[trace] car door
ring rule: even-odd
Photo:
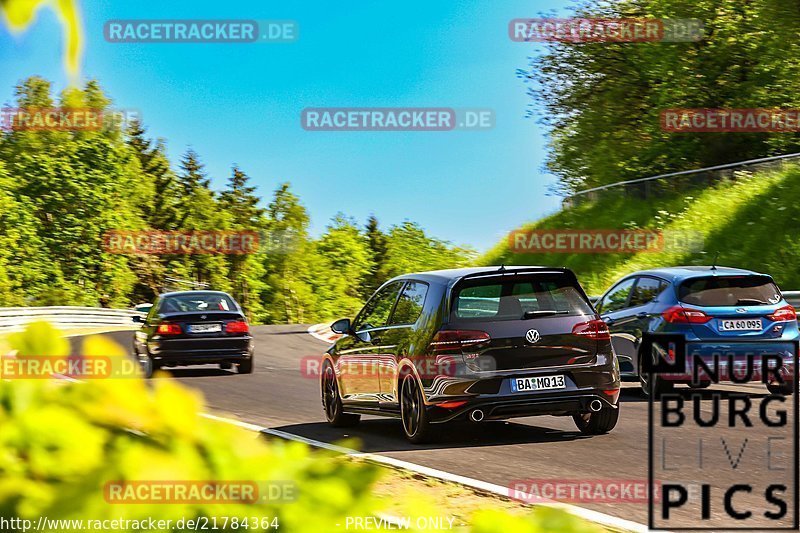
[[[612,346],[620,361],[621,370],[624,371],[623,366],[627,367],[635,356],[635,340],[630,337],[628,330],[630,320],[629,307],[630,298],[636,281],[636,277],[630,277],[622,280],[610,289],[602,298],[597,307],[602,319],[608,326],[612,339]]]
[[[387,284],[376,292],[357,316],[352,327],[355,334],[342,339],[341,346],[338,350],[338,359],[341,395],[344,402],[354,402],[367,406],[377,406],[380,396],[380,381],[379,376],[382,367],[387,366],[393,357],[391,350],[385,343],[388,322],[405,281],[398,281]]]
[[[650,276],[639,276],[636,281],[631,293],[630,299],[624,313],[624,318],[618,321],[617,327],[620,333],[619,338],[619,343],[624,346],[627,355],[631,357],[631,364],[638,372],[638,351],[644,331],[649,331],[649,327],[653,314],[654,302],[667,286],[666,281]]]
[[[387,326],[381,338],[382,352],[392,357],[381,358],[379,362],[380,368],[379,376],[380,384],[381,402],[397,403],[397,395],[398,371],[400,359],[407,355],[412,334],[414,333],[417,322],[422,314],[429,287],[427,283],[410,279],[404,286]]]

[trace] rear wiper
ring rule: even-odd
[[[756,299],[748,298],[745,298],[737,300],[736,305],[766,305],[769,303],[768,302]]]
[[[569,314],[570,311],[546,310],[530,310],[523,313],[523,319],[527,319],[544,316],[549,316],[561,314]]]

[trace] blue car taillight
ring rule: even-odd
[[[787,305],[778,309],[771,314],[767,315],[767,318],[774,322],[779,322],[792,321],[797,319],[796,311],[791,305]]]
[[[685,308],[681,306],[672,306],[661,314],[668,323],[689,324],[704,324],[712,320],[713,318],[702,311],[690,308]]]

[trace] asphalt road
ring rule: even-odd
[[[222,415],[234,415],[244,421],[330,443],[356,437],[363,451],[378,453],[418,464],[504,486],[510,486],[518,480],[622,480],[646,482],[648,478],[647,443],[648,403],[633,384],[624,388],[621,397],[621,415],[617,428],[606,436],[584,437],[577,431],[571,418],[555,417],[532,417],[506,422],[450,425],[443,429],[438,442],[426,445],[412,445],[405,441],[398,420],[365,417],[358,427],[344,430],[328,427],[321,409],[318,379],[301,373],[301,361],[306,357],[318,357],[328,345],[308,335],[305,326],[260,326],[253,328],[256,341],[256,361],[253,375],[241,375],[209,366],[174,369],[171,374],[186,385],[204,392],[209,411]],[[788,467],[791,475],[791,445],[780,450],[765,441],[770,432],[760,430],[756,438],[740,429],[706,428],[692,425],[656,435],[655,448],[667,450],[669,459],[658,456],[655,462],[658,468],[680,466],[684,472],[694,464],[696,477],[687,478],[700,483],[712,479],[711,518],[725,519],[721,494],[732,483],[750,483],[755,486],[752,494],[737,494],[734,500],[738,508],[752,510],[757,516],[775,507],[765,501],[762,489],[771,480],[786,477],[787,471],[774,468]],[[642,502],[621,503],[596,501],[575,504],[647,525],[647,504]],[[670,527],[700,525],[697,514],[674,515]],[[758,403],[767,391],[753,384],[748,390],[757,412]],[[131,344],[132,332],[118,332],[108,334],[127,347]],[[704,442],[702,469],[695,463],[701,437]],[[784,496],[792,513],[793,486],[789,484],[788,492]],[[712,411],[711,399],[702,402],[702,411],[707,417]],[[791,431],[783,427],[775,433],[791,440]],[[714,387],[705,391],[709,398],[712,391],[724,391],[727,387]],[[71,339],[78,352],[80,337]],[[722,409],[723,419],[727,420],[727,409]],[[739,457],[737,468],[731,467]]]

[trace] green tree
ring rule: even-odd
[[[262,318],[264,313],[261,303],[261,293],[265,290],[264,275],[264,254],[261,244],[266,226],[265,209],[258,207],[261,200],[255,193],[256,188],[249,185],[249,178],[238,166],[234,166],[226,189],[220,195],[220,207],[232,218],[232,229],[256,232],[259,240],[257,252],[240,255],[231,255],[228,259],[234,297],[239,301],[252,317],[258,319]]]
[[[166,148],[163,140],[154,141],[146,137],[146,130],[139,120],[133,120],[128,129],[128,143],[132,148],[143,172],[153,187],[152,202],[142,206],[143,216],[147,221],[149,227],[167,230],[174,229],[178,221],[178,211],[177,204],[179,188],[177,178],[171,168],[166,152]]]
[[[672,133],[661,130],[661,110],[676,108],[800,108],[800,64],[785,59],[800,55],[800,3],[771,0],[744,2],[737,0],[612,0],[586,0],[576,8],[576,17],[699,19],[705,24],[704,37],[696,42],[670,43],[616,43],[552,44],[519,74],[531,83],[532,111],[552,132],[547,167],[559,177],[561,190],[575,190],[664,172],[694,168],[800,150],[800,133]]]
[[[364,301],[362,290],[374,269],[372,255],[367,238],[360,230],[356,222],[339,213],[333,219],[326,231],[315,244],[313,269],[314,274],[309,281],[313,287],[317,303],[317,319],[333,319],[338,317],[354,315]]]
[[[95,131],[34,131],[15,129],[4,136],[0,148],[0,158],[6,162],[8,171],[14,182],[15,195],[37,222],[29,227],[35,228],[50,263],[41,270],[45,278],[40,286],[25,287],[34,302],[48,303],[59,297],[70,303],[118,305],[127,305],[127,296],[135,279],[124,257],[100,253],[103,234],[110,229],[124,227],[137,217],[133,206],[139,204],[146,191],[141,188],[136,165],[118,130],[106,129]],[[20,84],[16,89],[18,107],[53,107],[49,82],[33,76]],[[62,94],[58,105],[64,107],[93,107],[99,110],[108,103],[97,84],[91,81],[84,89],[69,89]]]
[[[178,229],[185,231],[223,231],[229,229],[233,218],[221,208],[214,192],[210,189],[211,180],[205,171],[205,167],[200,161],[198,154],[190,148],[182,158],[178,175],[180,200],[178,204],[179,218]],[[208,287],[216,290],[231,291],[232,285],[228,273],[227,259],[223,256],[215,254],[196,254],[194,255],[185,255],[172,259],[168,265],[167,272],[174,277],[208,284]]]
[[[387,246],[387,236],[380,230],[378,220],[376,216],[370,215],[367,221],[366,228],[366,235],[369,247],[372,257],[372,265],[370,275],[365,278],[361,292],[362,298],[366,300],[386,279],[380,277],[379,273],[385,270],[384,264],[386,260]]]
[[[270,322],[301,323],[308,321],[313,315],[308,311],[316,309],[316,298],[311,287],[307,282],[310,275],[308,267],[312,257],[313,247],[309,240],[308,234],[309,216],[296,195],[291,192],[289,183],[284,183],[279,186],[267,208],[267,254],[265,258],[266,286],[263,297],[266,320]]]
[[[427,236],[422,228],[417,223],[406,221],[401,224],[390,229],[387,236],[386,259],[378,274],[383,279],[389,279],[398,275],[411,272],[453,268],[466,266],[474,260],[475,254],[471,249],[451,246],[448,242]]]

